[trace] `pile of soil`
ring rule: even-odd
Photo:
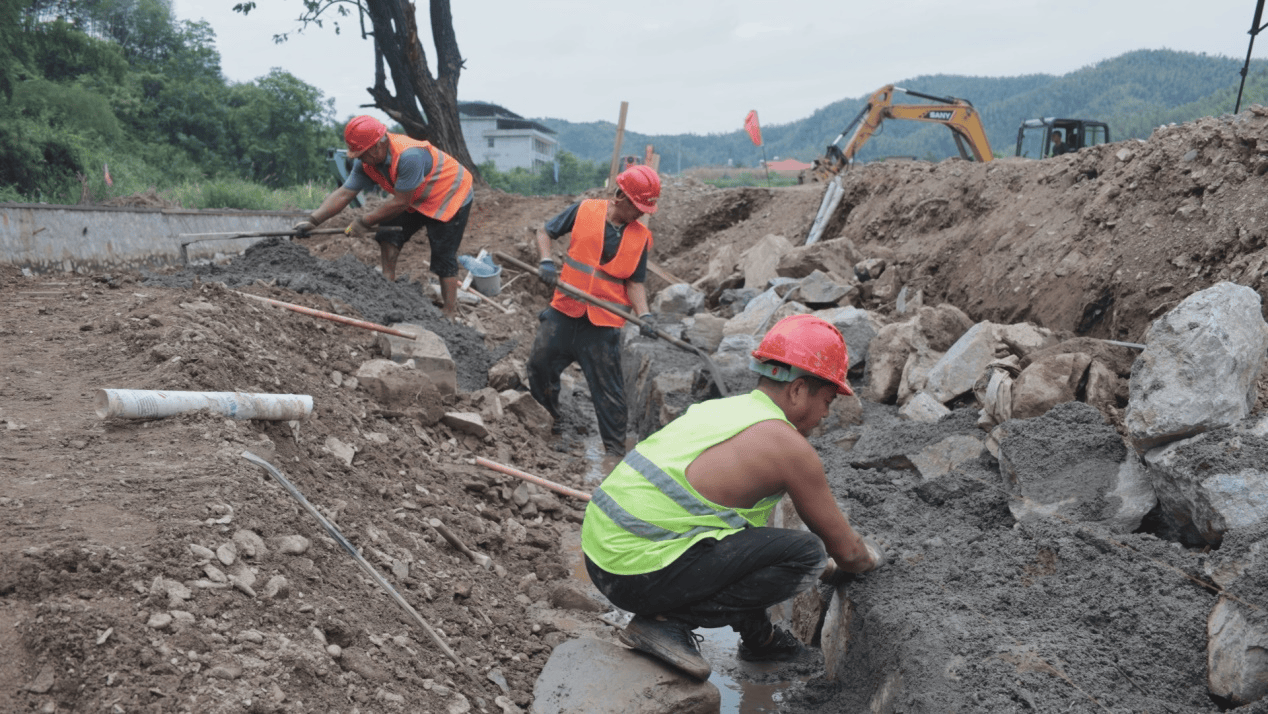
[[[373,333],[266,307],[234,292],[240,290],[383,323],[413,321],[442,335],[458,363],[460,393],[443,405],[448,412],[482,412],[489,370],[499,362],[523,366],[548,292],[538,281],[506,271],[498,298],[464,305],[461,324],[446,323],[432,303],[425,241],[405,246],[396,284],[382,279],[373,242],[338,236],[261,243],[231,264],[158,274],[23,276],[17,268],[0,268],[0,355],[8,366],[0,388],[0,577],[0,711],[507,711],[531,706],[533,683],[555,645],[586,630],[610,638],[610,628],[592,615],[562,608],[574,577],[580,505],[540,493],[526,502],[516,480],[470,465],[478,455],[582,489],[592,466],[577,435],[588,427],[584,380],[572,371],[571,430],[552,438],[510,416],[490,421],[488,438],[387,408],[342,377],[378,354]],[[1215,596],[1200,584],[1202,555],[1144,531],[1111,539],[1063,522],[1015,524],[994,462],[986,456],[928,485],[910,470],[854,464],[847,448],[868,427],[910,441],[974,432],[972,410],[962,410],[925,433],[904,432],[891,406],[864,404],[863,426],[839,425],[814,438],[835,493],[859,528],[888,542],[894,563],[849,585],[859,633],[845,679],[812,678],[781,706],[786,711],[860,711],[891,678],[939,682],[939,701],[894,700],[887,711],[1219,711],[1205,689],[1205,620]],[[1146,142],[1123,142],[1043,161],[882,163],[852,168],[824,239],[847,238],[861,255],[883,258],[926,303],[951,302],[976,320],[1029,321],[1057,330],[1138,342],[1149,322],[1194,291],[1227,279],[1261,290],[1268,267],[1268,148],[1262,107],[1159,131]],[[800,244],[819,206],[822,187],[714,189],[690,180],[667,178],[659,212],[651,219],[657,263],[690,282],[724,249],[744,250],[772,232]],[[204,412],[154,421],[100,420],[93,413],[94,390],[108,387],[311,394],[315,412],[297,423],[236,422]],[[568,205],[571,197],[522,197],[481,190],[462,252],[486,248],[535,259],[530,231]],[[240,457],[246,449],[274,463],[421,613],[455,657],[412,624],[302,508],[263,471]],[[429,524],[434,517],[496,565],[486,571],[449,546]],[[251,592],[215,581],[209,568],[255,579]],[[303,553],[280,550],[296,534],[312,543]],[[862,305],[890,320],[893,303]],[[906,642],[935,643],[922,652],[903,649]]]

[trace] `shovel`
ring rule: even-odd
[[[204,233],[183,233],[176,236],[179,240],[179,249],[182,265],[188,265],[188,257],[187,246],[194,243],[213,240],[230,240],[244,238],[267,237],[285,237],[298,235],[298,232],[292,229],[276,231]],[[345,229],[339,228],[319,228],[308,231],[306,235],[330,235],[343,233]],[[398,231],[403,229],[399,226],[384,226],[375,230]]]
[[[621,306],[595,297],[562,282],[558,282],[556,288],[574,298],[609,311],[626,320],[641,326],[648,324],[642,320]],[[723,381],[719,371],[708,355],[697,347],[677,339],[656,328],[655,333],[657,337],[689,352],[693,352],[702,358],[708,367],[713,382],[722,397],[731,396]],[[515,258],[500,252],[494,252],[497,258],[523,271],[540,276],[539,271],[534,267]]]

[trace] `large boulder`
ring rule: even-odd
[[[1224,282],[1193,294],[1151,325],[1145,337],[1146,348],[1133,365],[1130,381],[1130,398],[1124,421],[1137,450],[1142,452],[1176,440],[1237,423],[1249,414],[1256,400],[1256,385],[1268,346],[1268,325],[1261,316],[1262,300],[1257,292],[1244,286]]]
[[[727,336],[738,334],[761,335],[780,320],[791,315],[810,312],[807,307],[795,301],[785,301],[774,288],[767,290],[749,302],[741,313],[727,321],[722,333]]]
[[[768,234],[742,253],[739,266],[744,276],[744,286],[765,290],[773,278],[779,277],[777,270],[780,260],[793,246],[784,236]]]
[[[861,255],[850,240],[845,238],[839,238],[831,240],[816,242],[810,245],[793,247],[781,256],[777,268],[778,275],[782,277],[802,278],[817,270],[827,274],[846,279],[853,275],[853,265],[861,260]]]
[[[930,363],[930,355],[946,352],[973,324],[963,312],[951,305],[943,304],[936,307],[921,307],[911,319],[882,327],[869,345],[865,377],[869,399],[882,403],[894,403],[898,395],[909,356],[914,352],[920,355],[912,365]]]
[[[1164,511],[1190,542],[1218,545],[1229,530],[1256,526],[1268,520],[1268,439],[1237,429],[1219,429],[1151,450],[1145,454],[1149,475]]]
[[[694,314],[703,307],[706,294],[682,282],[662,289],[656,294],[649,307],[654,313],[675,316],[689,316]]]
[[[428,376],[443,395],[454,395],[457,391],[456,366],[446,344],[440,336],[418,325],[407,323],[397,323],[389,327],[412,336],[408,338],[377,332],[376,343],[380,351],[386,358],[402,364],[412,359],[417,369]]]

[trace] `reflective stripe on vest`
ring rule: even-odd
[[[682,416],[641,443],[612,472],[593,493],[582,527],[583,552],[598,566],[612,573],[631,575],[651,572],[667,566],[703,537],[719,539],[749,527],[764,525],[783,493],[765,497],[749,508],[730,508],[707,501],[692,488],[685,478],[686,469],[702,452],[759,422],[774,419],[788,422],[782,411],[763,392],[755,391],[748,394],[694,405]]]
[[[394,193],[399,161],[405,150],[412,148],[420,148],[428,151],[432,161],[432,168],[411,196],[411,204],[408,209],[438,220],[447,221],[455,215],[472,192],[473,176],[457,160],[425,141],[418,141],[407,136],[388,133],[391,152],[391,163],[386,177],[374,167],[364,162],[361,167],[374,182],[388,192]]]
[[[606,264],[601,264],[608,200],[591,199],[581,202],[573,227],[571,244],[560,274],[560,281],[597,298],[627,307],[631,306],[624,282],[637,269],[644,250],[650,250],[652,239],[650,231],[637,220],[626,225],[616,256]],[[557,289],[550,305],[568,316],[576,318],[584,315],[597,326],[622,327],[624,319],[609,311],[575,299]]]

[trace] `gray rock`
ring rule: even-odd
[[[516,392],[503,405],[506,411],[516,416],[524,427],[531,433],[543,438],[549,438],[554,420],[548,411],[527,392]]]
[[[953,435],[934,444],[927,446],[909,457],[912,463],[925,481],[930,481],[950,473],[966,463],[979,459],[985,450],[982,440],[976,437],[967,435]]]
[[[780,320],[787,316],[809,312],[808,308],[798,302],[792,301],[785,302],[773,288],[766,291],[748,303],[742,312],[727,321],[723,331],[726,336],[738,334],[761,335]]]
[[[744,276],[744,286],[765,290],[770,281],[778,276],[777,269],[781,258],[793,248],[792,244],[784,236],[768,234],[742,253],[739,263],[739,267]]]
[[[225,566],[231,566],[236,561],[237,553],[236,548],[232,542],[228,542],[219,546],[216,551],[216,556],[220,563]]]
[[[384,407],[396,410],[403,410],[414,406],[420,399],[425,402],[440,400],[440,391],[427,374],[417,369],[410,369],[392,360],[374,359],[362,363],[356,374],[359,386],[367,392]]]
[[[267,544],[270,549],[285,555],[302,555],[310,549],[311,545],[311,540],[301,535],[286,535],[268,539]]]
[[[1268,439],[1227,429],[1206,433],[1151,450],[1145,454],[1149,476],[1163,508],[1181,529],[1191,529],[1191,534],[1210,544],[1219,544],[1225,532],[1232,529],[1252,527],[1268,520]]]
[[[809,275],[801,279],[797,289],[797,299],[804,304],[822,306],[839,304],[851,291],[850,286],[834,282],[828,275],[816,269]]]
[[[426,375],[443,396],[456,394],[456,366],[446,344],[438,335],[417,325],[404,323],[390,325],[393,329],[413,335],[413,339],[380,333],[376,333],[377,344],[381,353],[389,359],[402,364],[412,359],[417,370]]]
[[[721,317],[710,314],[706,312],[701,312],[684,320],[683,340],[688,343],[701,349],[707,353],[712,353],[717,350],[723,338],[723,330],[727,320]]]
[[[1130,379],[1130,398],[1124,422],[1138,451],[1142,452],[1205,431],[1233,425],[1249,414],[1256,400],[1256,384],[1268,345],[1268,325],[1261,316],[1262,301],[1258,293],[1246,287],[1224,282],[1189,296],[1171,311],[1153,323],[1145,336],[1146,348],[1134,363]]]
[[[656,313],[683,316],[693,315],[703,307],[706,296],[703,292],[684,283],[680,283],[663,288],[657,293],[650,306],[651,310]]]
[[[1268,659],[1263,655],[1268,649],[1268,616],[1261,610],[1221,595],[1208,618],[1207,628],[1208,686],[1212,694],[1230,700],[1235,707],[1258,701],[1268,694]]]
[[[950,409],[924,391],[914,395],[899,411],[899,414],[908,420],[927,423],[935,423],[952,412]]]
[[[1081,353],[1066,353],[1046,356],[1034,361],[1022,371],[1013,384],[1011,413],[1014,418],[1025,419],[1042,415],[1057,404],[1077,400],[1079,387],[1087,373],[1093,359],[1089,355]]]
[[[535,684],[532,711],[537,714],[661,714],[668,712],[679,714],[716,714],[721,708],[721,694],[710,682],[700,682],[650,656],[609,643],[585,637],[566,641],[554,649]]]
[[[933,397],[944,404],[972,390],[975,383],[984,370],[995,358],[995,346],[998,340],[996,324],[988,322],[979,322],[963,334],[928,371],[924,389]]]
[[[241,529],[235,532],[232,539],[236,547],[237,553],[243,557],[254,558],[262,557],[268,551],[262,538],[253,531],[245,529]]]
[[[447,412],[442,419],[442,423],[454,430],[475,436],[482,439],[490,434],[480,414],[472,412]]]

